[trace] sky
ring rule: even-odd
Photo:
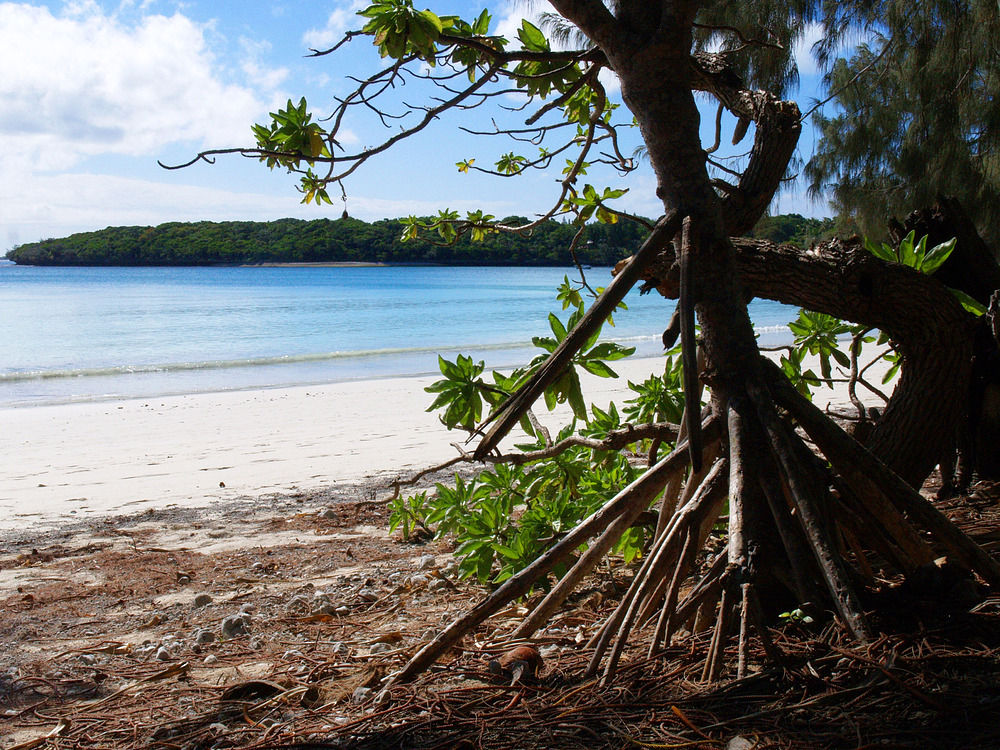
[[[17,244],[120,225],[153,225],[169,221],[269,220],[286,217],[337,217],[345,207],[335,194],[333,206],[301,205],[294,177],[235,155],[169,172],[156,163],[179,164],[205,149],[252,145],[251,124],[268,121],[268,112],[304,95],[317,115],[330,112],[337,98],[354,89],[350,77],[366,76],[382,66],[368,38],[358,38],[331,56],[308,58],[309,49],[329,47],[364,22],[355,12],[367,3],[350,0],[274,0],[268,3],[194,0],[49,0],[42,2],[0,2],[0,255]],[[536,215],[555,201],[562,165],[509,180],[459,172],[454,163],[474,157],[481,163],[518,146],[496,136],[473,136],[458,128],[491,129],[489,113],[450,113],[417,137],[366,163],[346,184],[348,213],[363,220],[480,209],[497,216]],[[614,174],[593,174],[594,185],[630,188],[618,205],[624,210],[648,216],[660,214],[651,171],[644,166],[623,182]],[[347,149],[375,145],[400,126],[360,114],[346,123],[341,141]],[[779,197],[771,212],[829,216],[827,205],[810,201],[798,183]],[[512,0],[486,3],[494,17],[491,31],[513,39],[526,8]],[[820,79],[808,54],[809,34],[798,51],[802,83],[794,97],[806,111]],[[435,12],[468,15],[471,4],[446,0],[426,0]],[[426,93],[414,84],[396,98],[393,112]],[[798,157],[807,162],[812,148],[811,127],[805,126]],[[703,117],[703,136],[711,143],[714,108]],[[528,115],[493,109],[507,123]],[[624,133],[628,149],[639,143],[634,133]]]

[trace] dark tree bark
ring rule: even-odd
[[[527,638],[565,598],[568,591],[640,511],[670,486],[652,545],[624,598],[587,645],[594,651],[587,673],[612,676],[629,635],[644,623],[654,624],[651,651],[691,618],[715,623],[703,675],[711,680],[720,673],[727,637],[737,632],[743,671],[750,625],[767,641],[758,571],[766,572],[769,584],[794,568],[786,584],[796,595],[815,592],[855,638],[864,642],[874,635],[855,589],[871,580],[857,539],[876,535],[877,547],[906,574],[933,557],[934,551],[913,525],[913,519],[992,583],[1000,582],[1000,567],[905,483],[919,484],[941,458],[966,402],[973,338],[971,318],[940,282],[903,267],[884,263],[852,244],[835,242],[811,252],[729,237],[753,225],[771,201],[799,136],[797,109],[759,92],[745,92],[714,56],[691,57],[693,23],[698,0],[618,0],[611,9],[601,0],[550,0],[551,4],[598,46],[620,80],[623,99],[638,123],[654,172],[665,215],[644,245],[545,364],[489,419],[494,423],[477,448],[476,456],[485,457],[565,366],[589,331],[639,277],[668,297],[677,298],[688,404],[699,405],[695,375],[711,389],[711,414],[704,426],[689,414],[686,442],[569,533],[564,539],[421,649],[395,679],[406,682],[435,661],[446,649],[585,543],[590,545],[565,585],[558,586],[517,634]],[[905,362],[902,377],[870,441],[875,457],[809,404],[798,401],[784,376],[767,368],[757,346],[746,303],[756,294],[877,327],[895,338]],[[700,139],[695,89],[711,91],[741,118],[758,122],[749,166],[736,186],[711,181]],[[729,495],[729,547],[681,602],[678,584],[693,572],[695,557]],[[776,406],[776,396],[825,452],[830,468],[818,461]],[[716,424],[723,437],[701,442],[701,431]],[[851,537],[858,567],[851,563],[842,539]],[[701,337],[694,340],[692,309],[701,325]],[[830,488],[838,482],[845,488],[842,498]]]
[[[867,444],[876,455],[912,486],[920,486],[954,444],[954,436],[966,414],[976,322],[938,280],[899,265],[882,262],[860,247],[859,241],[831,241],[804,252],[799,248],[743,238],[734,240],[739,274],[749,294],[821,312],[885,331],[898,345],[904,358],[900,379],[882,417]],[[677,281],[669,248],[647,272],[647,282],[668,298],[678,297]]]

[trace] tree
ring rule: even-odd
[[[1000,34],[1000,10],[994,2],[934,2],[917,5],[903,0],[880,2],[830,4],[829,28],[845,27],[858,30],[866,39],[851,56],[835,60],[827,76],[837,113],[830,117],[818,112],[814,118],[821,135],[817,151],[805,170],[816,192],[832,187],[835,206],[842,214],[858,217],[867,233],[882,233],[887,217],[903,215],[934,202],[940,194],[955,196],[963,203],[983,237],[997,249],[1000,238],[1000,55],[995,41]],[[830,39],[824,49],[829,49],[837,39]]]
[[[610,69],[620,82],[622,98],[641,133],[665,212],[647,238],[585,313],[580,308],[569,331],[554,323],[550,354],[512,383],[503,382],[473,457],[483,461],[498,460],[497,447],[542,395],[580,408],[574,370],[627,290],[640,281],[679,302],[665,339],[681,339],[686,410],[681,426],[656,424],[649,429],[677,433],[677,447],[635,479],[418,652],[396,679],[409,680],[469,631],[560,565],[569,569],[516,633],[530,638],[651,502],[659,501],[655,536],[630,589],[594,639],[590,673],[611,676],[634,627],[653,618],[652,652],[698,610],[714,613],[715,634],[704,674],[716,677],[734,618],[740,618],[740,654],[753,627],[767,643],[765,590],[782,585],[799,601],[824,602],[856,640],[867,641],[874,635],[858,593],[870,581],[862,548],[874,549],[901,572],[910,573],[946,549],[992,583],[1000,583],[1000,566],[954,527],[915,490],[950,445],[966,406],[975,319],[937,279],[877,257],[856,244],[834,242],[810,252],[760,241],[729,239],[747,233],[764,213],[788,168],[801,129],[798,107],[772,93],[745,87],[738,70],[763,80],[775,70],[740,57],[781,46],[719,20],[718,8],[692,0],[551,0],[552,9],[588,41],[578,49],[555,51],[542,31],[526,21],[518,32],[520,47],[490,34],[488,13],[470,21],[414,9],[409,0],[379,0],[360,13],[368,24],[345,39],[369,35],[390,64],[361,83],[320,126],[303,100],[274,114],[272,123],[255,126],[256,148],[230,150],[300,174],[304,201],[330,201],[328,193],[375,155],[428,126],[445,111],[481,106],[514,89],[524,97],[525,124],[503,130],[528,153],[509,152],[488,169],[467,160],[457,166],[512,177],[570,154],[555,205],[539,219],[506,226],[476,211],[464,218],[445,210],[433,221],[410,220],[407,236],[435,235],[446,243],[465,233],[477,239],[499,230],[527,233],[555,214],[570,214],[579,227],[592,219],[612,223],[624,218],[612,205],[621,192],[579,184],[594,161],[628,172],[635,166],[618,146],[619,124],[598,74]],[[879,329],[896,341],[903,358],[902,376],[866,450],[811,404],[759,356],[746,303],[752,295],[771,297]],[[354,153],[342,152],[336,133],[358,106],[397,118],[381,101],[403,80],[436,85],[444,92],[408,112],[415,122],[391,133],[383,143]],[[739,119],[737,138],[755,124],[751,154],[733,182],[709,174],[707,153],[700,140],[696,91],[710,95]],[[728,546],[686,598],[679,597],[680,583],[693,571],[697,551],[728,501]],[[773,18],[794,29],[806,16],[801,8],[753,4],[761,34]],[[462,392],[477,385],[478,368],[464,360],[453,367],[446,387]],[[708,51],[707,33],[739,39],[733,53]],[[794,429],[806,432],[826,460],[819,460]],[[472,423],[477,410],[452,413],[455,422]],[[711,395],[704,411],[700,395],[703,385]],[[919,535],[929,530],[935,547]]]

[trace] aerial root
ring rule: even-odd
[[[703,422],[702,472],[689,472],[690,447],[685,440],[525,569],[521,570],[417,652],[393,682],[407,682],[431,665],[463,636],[515,600],[591,540],[589,547],[513,633],[515,639],[528,639],[541,629],[640,515],[660,496],[660,516],[647,554],[621,601],[586,645],[593,650],[584,678],[613,679],[630,636],[649,624],[647,655],[652,658],[682,627],[694,632],[713,629],[702,674],[705,680],[717,680],[725,665],[727,643],[736,638],[738,675],[746,674],[751,634],[756,633],[768,658],[780,662],[784,656],[770,637],[758,587],[762,574],[786,586],[799,601],[817,601],[834,610],[854,639],[869,643],[874,636],[854,588],[873,580],[866,550],[872,550],[906,574],[935,556],[911,521],[930,533],[937,542],[993,585],[1000,584],[1000,566],[915,490],[908,486],[791,386],[781,373],[763,360],[761,376],[725,406],[726,423],[713,416]],[[729,498],[728,542],[689,591],[682,588],[697,571],[699,555]],[[776,405],[786,409],[830,463],[832,474],[777,412]]]

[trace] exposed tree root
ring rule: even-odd
[[[713,630],[702,671],[703,680],[716,680],[725,665],[727,645],[736,638],[737,674],[745,674],[751,633],[756,631],[769,658],[782,660],[782,653],[770,640],[766,623],[777,614],[764,608],[777,586],[786,601],[813,602],[819,610],[831,610],[853,640],[869,643],[877,636],[863,605],[861,593],[876,586],[871,554],[903,574],[910,574],[946,551],[992,585],[1000,585],[1000,566],[923,497],[793,388],[779,369],[759,355],[749,358],[736,378],[719,383],[715,372],[701,375],[713,385],[713,400],[703,423],[698,417],[700,382],[695,376],[706,362],[696,356],[690,262],[699,250],[698,226],[674,215],[661,221],[644,246],[532,379],[491,417],[492,427],[471,458],[499,458],[494,448],[550,383],[560,376],[576,349],[636,279],[658,248],[673,234],[680,275],[679,331],[683,346],[687,413],[678,432],[678,446],[526,568],[516,574],[420,650],[392,681],[409,682],[474,628],[531,589],[557,566],[586,547],[571,569],[525,619],[512,637],[525,640],[541,629],[633,523],[658,498],[658,522],[644,560],[620,602],[586,646],[592,650],[584,678],[611,679],[634,632],[646,635],[650,657],[669,644],[680,629]],[[728,511],[728,545],[689,591],[682,590],[699,568],[699,555],[712,529]],[[795,429],[802,430],[827,461],[823,462]],[[919,532],[929,532],[934,548]]]

